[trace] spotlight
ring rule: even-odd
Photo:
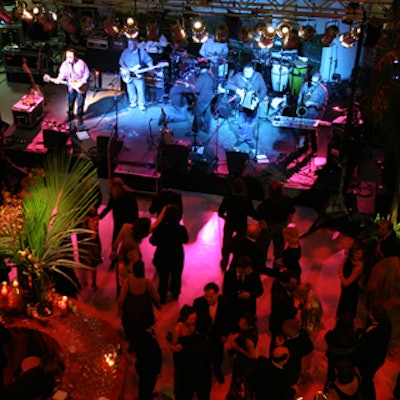
[[[361,28],[359,27],[353,27],[347,32],[343,34],[341,34],[339,39],[342,46],[346,48],[350,48],[353,47],[359,38],[361,32]]]
[[[160,28],[158,22],[155,20],[149,20],[146,25],[146,39],[149,41],[158,41],[159,39],[159,34]]]
[[[77,32],[78,28],[78,24],[75,18],[73,13],[68,11],[64,11],[59,19],[59,24],[64,31],[70,34],[73,34]]]
[[[275,28],[271,25],[268,25],[268,26],[264,23],[260,23],[255,26],[255,33],[254,38],[258,44],[259,47],[265,49],[269,49],[273,47],[276,34]]]
[[[113,37],[117,36],[120,32],[120,25],[117,19],[113,17],[107,17],[103,19],[102,26],[104,30],[108,36]]]
[[[38,5],[34,7],[33,6],[32,12],[34,16],[34,17],[39,24],[42,25],[44,31],[49,31],[47,32],[53,31],[56,27],[57,16],[54,12],[47,10],[46,6]]]
[[[24,0],[23,2],[18,1],[15,8],[14,7],[13,14],[14,18],[19,19],[26,23],[31,24],[33,23],[35,19],[33,13],[27,9],[27,4]]]
[[[304,41],[309,42],[311,42],[313,39],[316,32],[316,30],[313,26],[309,25],[304,25],[306,26],[301,26],[299,32],[299,38]]]
[[[277,29],[277,33],[279,37],[283,38],[287,36],[292,28],[288,21],[283,21],[278,25]]]
[[[337,36],[339,32],[339,28],[335,22],[330,22],[332,23],[327,23],[325,27],[325,33],[321,36],[320,41],[323,47],[329,47],[333,41]]]
[[[192,38],[195,43],[203,43],[208,40],[209,36],[207,29],[203,21],[199,19],[194,19],[192,22]]]
[[[6,24],[10,24],[12,20],[12,13],[11,13],[5,9],[5,7],[2,1],[0,1],[0,21],[2,21]]]
[[[173,42],[176,43],[186,42],[187,40],[187,34],[180,21],[178,20],[174,20],[171,24],[171,30]]]
[[[238,34],[239,39],[245,44],[249,44],[252,42],[253,38],[253,34],[252,30],[248,27],[245,26],[240,28]]]
[[[133,39],[137,38],[139,34],[139,30],[138,23],[136,19],[136,18],[130,16],[126,18],[125,24],[122,30],[125,36],[129,39]],[[119,28],[118,31],[116,34],[120,33],[119,32]]]
[[[298,49],[298,45],[299,35],[297,29],[291,28],[289,32],[283,39],[283,46],[284,50],[294,50]]]
[[[229,40],[229,30],[227,26],[225,25],[220,25],[216,28],[215,35],[215,41],[218,42],[223,43],[227,43]]]

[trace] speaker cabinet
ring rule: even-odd
[[[180,144],[172,143],[164,144],[160,150],[159,169],[164,173],[183,173],[187,172],[190,149],[188,146]]]
[[[104,158],[115,158],[121,150],[123,145],[123,141],[114,137],[104,136],[98,136],[97,139],[97,150],[99,155]]]
[[[245,169],[249,161],[249,154],[247,153],[236,151],[230,150],[232,151],[226,151],[226,157],[228,169],[230,176],[237,177],[241,176],[241,175]]]
[[[115,73],[119,73],[119,58],[122,51],[113,51],[94,48],[88,48],[86,55],[86,61],[90,69],[98,69],[105,72]]]
[[[43,132],[43,139],[44,147],[51,151],[62,149],[66,144],[68,140],[70,134],[66,131],[49,129],[44,129]]]

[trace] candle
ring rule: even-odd
[[[1,291],[1,296],[3,297],[7,297],[9,291],[8,287],[8,283],[5,281],[2,282]]]
[[[115,364],[115,357],[113,353],[109,353],[105,355],[105,360],[108,366],[113,367]]]
[[[59,310],[60,310],[62,315],[65,316],[67,314],[68,310],[68,297],[66,296],[62,296],[61,300],[59,300],[58,305]]]

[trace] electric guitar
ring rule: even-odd
[[[129,83],[133,81],[133,79],[141,78],[141,75],[146,72],[156,69],[168,67],[169,63],[167,62],[161,62],[156,65],[151,66],[142,68],[139,66],[129,69],[125,67],[120,66],[120,75],[124,83]]]
[[[66,85],[74,90],[80,94],[85,94],[89,88],[89,84],[87,83],[82,84],[82,80],[81,79],[77,79],[65,81],[59,81],[56,79],[47,74],[46,73],[43,77],[43,81],[47,83],[52,82],[50,83]]]
[[[24,57],[22,60],[22,66],[25,72],[28,74],[31,81],[33,91],[45,99],[44,93],[43,92],[38,84],[36,83],[32,73],[27,63],[27,59]]]

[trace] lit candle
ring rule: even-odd
[[[108,366],[113,367],[115,364],[114,354],[110,353],[109,353],[105,355],[105,360]]]
[[[14,279],[12,283],[12,287],[15,293],[18,294],[19,294],[20,290],[19,292],[19,283],[17,279]]]
[[[2,282],[1,292],[1,296],[3,297],[7,297],[9,291],[8,287],[8,283],[5,281]]]
[[[61,300],[59,300],[58,304],[58,308],[59,308],[62,314],[62,315],[66,315],[68,310],[68,297],[66,296],[62,296]]]

